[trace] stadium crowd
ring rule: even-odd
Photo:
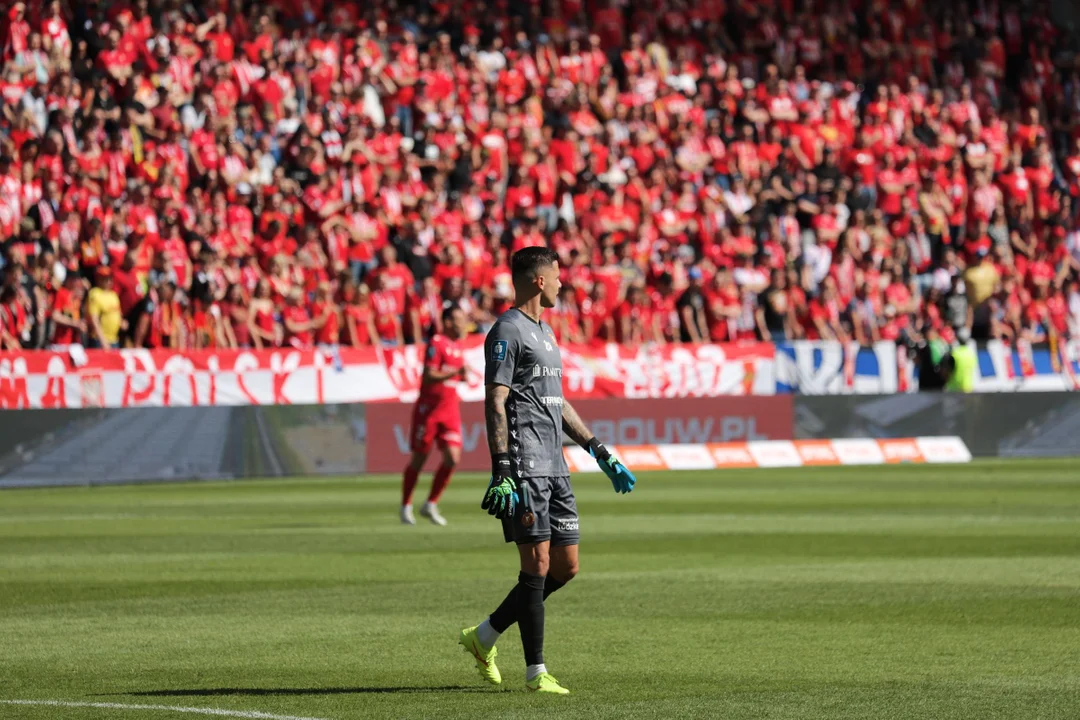
[[[0,350],[60,346],[183,348],[420,342],[450,302],[465,308],[476,331],[484,331],[512,299],[508,257],[519,248],[547,243],[561,255],[564,286],[550,320],[563,341],[645,342],[816,339],[911,341],[926,336],[1047,340],[1080,331],[1080,57],[1044,2],[888,0],[531,0],[336,1],[55,0],[10,4],[3,20],[0,135]]]

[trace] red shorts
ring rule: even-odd
[[[459,402],[442,403],[432,406],[420,400],[414,408],[411,433],[411,450],[416,453],[428,454],[436,441],[441,448],[462,445],[462,427]]]

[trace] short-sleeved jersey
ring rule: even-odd
[[[424,367],[443,372],[454,370],[459,370],[464,367],[464,357],[460,343],[442,335],[434,335],[429,343],[425,352]],[[422,384],[420,391],[420,400],[426,404],[432,406],[446,402],[457,402],[459,398],[456,381],[443,381],[431,383]]]
[[[562,408],[563,404],[561,356],[552,328],[544,322],[536,322],[515,307],[500,316],[485,339],[485,382],[489,385],[504,385],[510,390],[506,406],[509,435],[509,450],[515,475],[519,478],[568,476],[569,472],[563,453]]]

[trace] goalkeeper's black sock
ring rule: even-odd
[[[545,578],[544,592],[543,595],[545,601],[553,593],[565,586],[566,583],[562,582],[550,575]]]
[[[488,621],[492,629],[496,632],[500,634],[504,633],[517,619],[517,598],[519,585],[515,585],[495,611],[489,616]]]
[[[518,621],[517,594],[519,590],[519,584],[515,586],[496,610],[488,617],[488,622],[492,630],[499,635],[503,633],[512,625]],[[565,586],[564,582],[560,581],[551,575],[547,575],[545,579],[543,595],[544,601],[553,593]]]
[[[543,664],[544,606],[544,597],[545,577],[527,574],[523,570],[519,575],[517,598],[517,616],[526,665],[531,666]]]

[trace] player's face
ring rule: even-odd
[[[554,262],[551,266],[545,268],[540,271],[537,277],[537,282],[540,289],[541,305],[544,308],[554,308],[561,285],[559,274],[558,262]]]

